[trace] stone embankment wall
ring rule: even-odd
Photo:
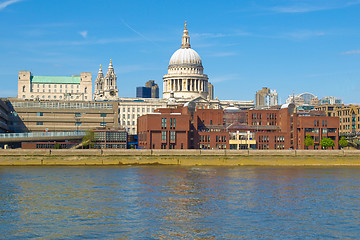
[[[320,166],[332,166],[343,165],[360,166],[360,151],[354,150],[139,150],[141,149],[133,150],[93,149],[68,150],[12,149],[0,150],[0,165],[15,165],[19,166],[30,165],[129,165],[146,164],[189,165],[212,165],[235,166]]]

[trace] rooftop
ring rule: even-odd
[[[30,81],[33,83],[42,83],[61,84],[80,84],[81,77],[79,76],[66,77],[64,76],[31,76]]]

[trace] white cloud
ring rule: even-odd
[[[285,34],[285,35],[295,39],[306,39],[312,37],[318,37],[327,35],[323,32],[309,31],[305,30],[303,31],[299,31]]]
[[[238,75],[236,74],[229,74],[227,75],[223,75],[218,77],[214,77],[209,80],[212,83],[217,83],[221,82],[234,80],[238,80],[240,79]]]
[[[360,50],[349,50],[351,51],[346,51],[341,54],[343,54],[347,55],[352,54],[360,54]]]
[[[9,1],[0,2],[0,10],[2,10],[6,8],[8,6],[21,1],[23,0],[7,0]]]
[[[78,33],[84,38],[87,38],[88,32],[89,31],[82,31]]]

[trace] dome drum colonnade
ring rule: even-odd
[[[181,48],[176,51],[172,56],[170,60],[168,70],[168,74],[164,75],[163,80],[163,98],[169,98],[171,93],[173,92],[175,98],[195,98],[200,96],[206,98],[208,97],[208,79],[207,75],[203,74],[203,68],[201,59],[197,52],[190,47],[190,39],[187,28],[187,24],[185,22],[185,29],[183,32]]]

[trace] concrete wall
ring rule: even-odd
[[[286,150],[282,151],[270,150],[258,150],[254,151],[242,150],[183,150],[114,150],[110,149],[72,150],[38,150],[22,149],[16,150],[8,149],[6,150],[0,150],[0,165],[99,165],[126,165],[149,164],[188,165],[211,165],[234,166],[319,166],[360,166],[360,151],[352,150],[324,150],[320,151],[302,150]]]

